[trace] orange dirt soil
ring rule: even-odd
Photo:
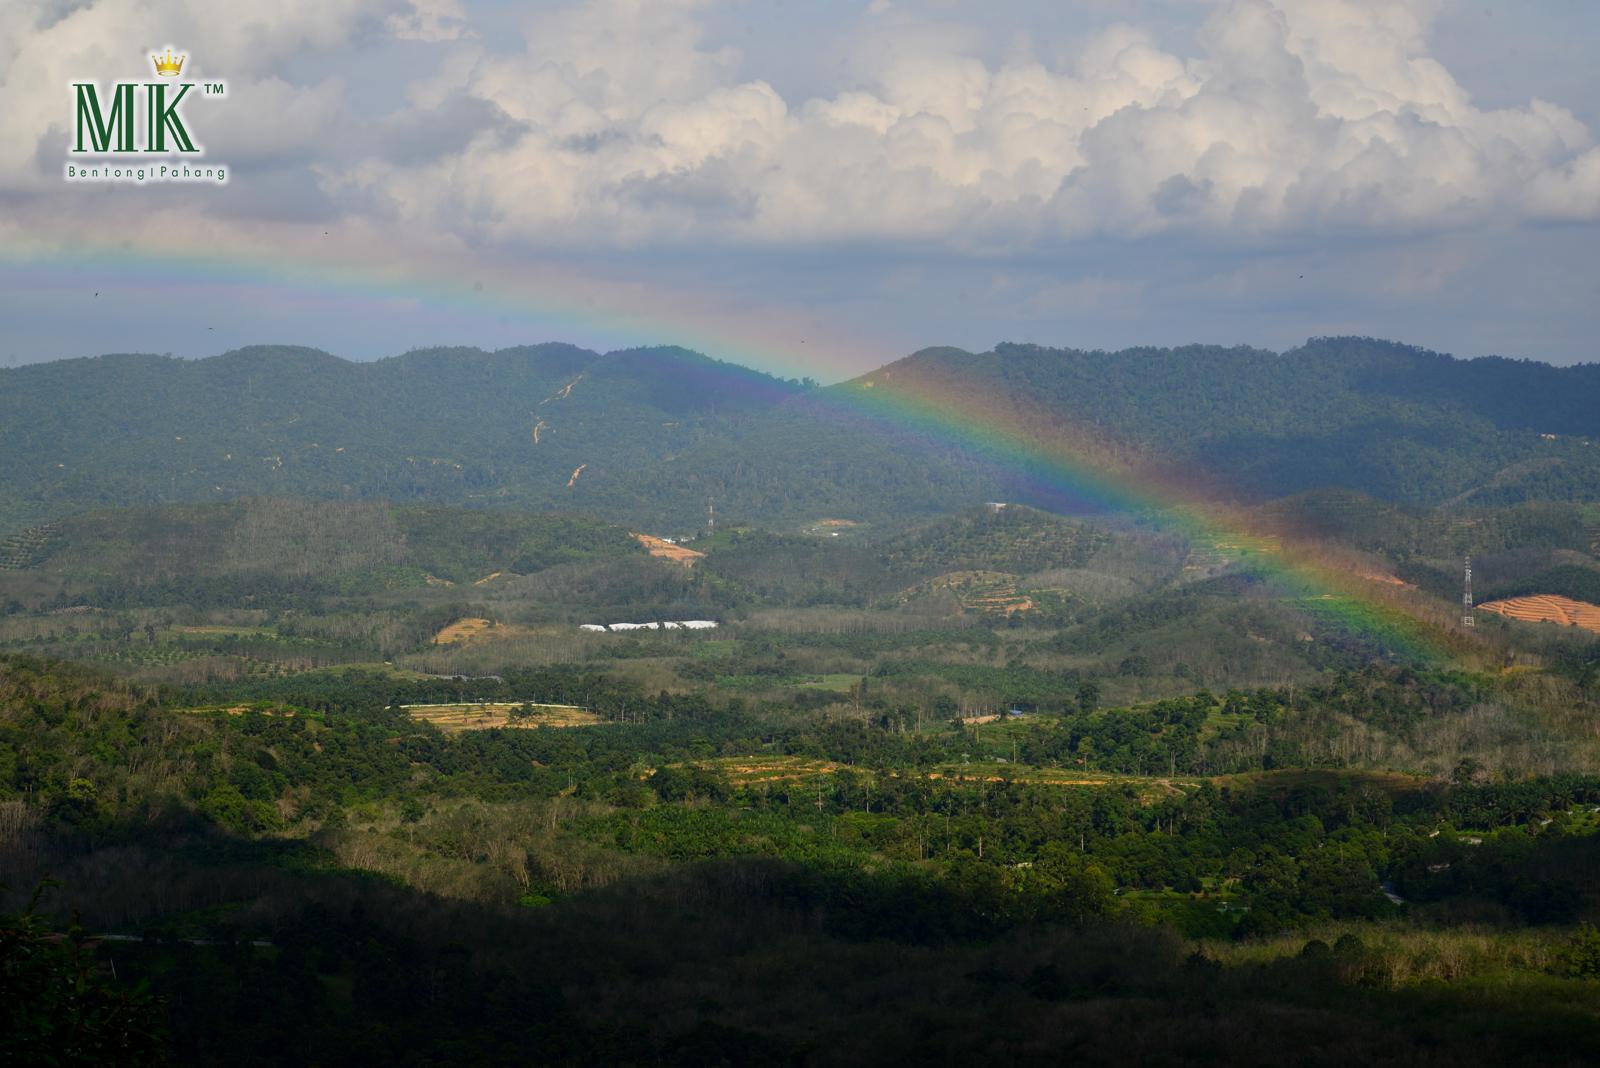
[[[698,560],[704,558],[704,553],[671,543],[656,537],[640,533],[631,534],[652,556],[670,560],[690,567]]]
[[[464,643],[478,637],[494,625],[487,619],[471,617],[458,620],[445,627],[434,636],[433,643],[437,645],[443,645]]]
[[[434,645],[457,645],[468,646],[530,638],[540,632],[532,628],[515,624],[495,623],[478,617],[468,617],[456,621],[438,632],[433,639]]]
[[[580,374],[555,393],[540,402],[540,407],[555,400],[564,399],[570,397],[573,387],[584,378],[584,374]]]
[[[1354,573],[1360,578],[1372,582],[1415,590],[1416,586],[1397,577],[1367,570],[1358,570]]]
[[[1566,626],[1576,626],[1600,634],[1600,606],[1557,595],[1532,595],[1482,603],[1478,608],[1514,619],[1529,622],[1551,622]]]

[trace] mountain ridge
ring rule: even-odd
[[[0,370],[0,529],[13,529],[95,507],[262,496],[370,499],[581,511],[670,533],[697,530],[712,498],[722,514],[765,521],[836,515],[866,518],[933,513],[990,499],[1011,499],[1070,510],[1079,504],[1039,496],[1036,475],[965,449],[956,434],[863,407],[852,400],[870,381],[884,398],[921,380],[958,383],[984,402],[947,415],[978,425],[1028,406],[1083,440],[1102,439],[1214,475],[1243,501],[1266,500],[1321,487],[1344,486],[1390,501],[1422,505],[1496,505],[1528,500],[1588,500],[1600,489],[1600,364],[1566,367],[1494,357],[1467,360],[1371,338],[1314,338],[1284,354],[1242,346],[1138,347],[1113,352],[1003,343],[981,354],[946,346],[923,349],[855,378],[819,388],[669,345],[600,352],[560,342],[502,348],[432,347],[362,363],[302,346],[247,346],[198,361],[125,353]]]

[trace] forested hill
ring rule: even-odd
[[[831,517],[874,518],[944,510],[991,498],[1029,500],[1027,473],[985,466],[937,434],[923,437],[852,402],[870,379],[882,396],[930,375],[993,398],[1021,398],[1060,420],[1201,467],[1245,497],[1270,498],[1319,487],[1344,486],[1395,502],[1501,504],[1530,499],[1589,499],[1600,493],[1600,364],[1564,369],[1505,359],[1463,361],[1390,342],[1320,338],[1288,353],[1202,346],[1098,352],[1004,345],[982,354],[931,348],[853,382],[818,390],[674,347],[598,353],[558,343],[502,350],[429,349],[363,365],[304,348],[254,347],[195,362],[131,354],[35,365],[0,372],[0,533],[93,507],[262,495],[436,502],[582,511],[671,533],[694,530],[713,496],[720,514],[759,521]]]
[[[314,349],[256,346],[195,362],[147,355],[118,355],[29,366],[0,373],[0,528],[103,505],[223,500],[258,494],[573,508],[641,519],[651,503],[639,501],[640,472],[660,472],[676,453],[710,436],[723,441],[741,422],[795,395],[802,386],[670,346],[599,354],[560,343],[490,351],[465,348],[419,350],[371,363],[352,363]],[[685,490],[703,515],[705,493]]]
[[[1243,496],[1268,499],[1317,488],[1341,486],[1400,503],[1499,505],[1534,499],[1592,499],[1600,489],[1600,363],[1565,368],[1500,358],[1463,360],[1396,343],[1360,338],[1318,338],[1283,354],[1258,349],[1206,346],[1090,351],[1007,344],[978,355],[951,348],[928,349],[834,389],[916,393],[920,384],[940,382],[940,396],[979,391],[1047,413],[1057,425],[1144,448],[1155,455],[1191,462]]]

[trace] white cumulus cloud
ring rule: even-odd
[[[425,156],[409,167],[364,159],[329,177],[331,190],[415,224],[451,229],[485,240],[625,246],[690,239],[739,244],[873,240],[939,241],[972,250],[998,251],[1093,235],[1146,235],[1172,231],[1244,234],[1427,230],[1531,218],[1600,218],[1600,160],[1587,127],[1561,106],[1538,100],[1513,108],[1481,109],[1426,47],[1437,0],[1224,0],[1189,49],[1176,53],[1131,26],[1113,26],[1091,40],[1072,62],[1051,66],[1031,59],[989,64],[961,50],[959,35],[907,35],[914,45],[884,49],[866,80],[830,95],[786,101],[768,82],[742,75],[738,53],[703,41],[693,0],[593,0],[533,20],[523,49],[456,60],[417,89],[416,97],[478,99],[519,126],[517,137],[485,132],[444,157]]]

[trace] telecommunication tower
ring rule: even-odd
[[[708,499],[708,513],[707,536],[714,534],[715,522],[714,498]]]
[[[1471,558],[1468,554],[1465,559],[1464,578],[1463,609],[1462,622],[1464,626],[1473,627],[1475,623],[1473,611],[1472,576]]]

